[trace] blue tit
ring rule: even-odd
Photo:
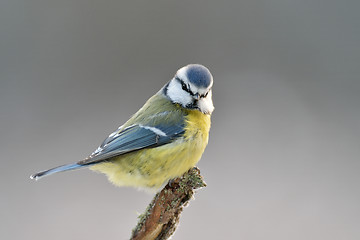
[[[207,68],[198,64],[190,64],[178,70],[174,77],[144,104],[145,105],[125,123],[107,137],[103,142],[90,156],[83,160],[73,164],[64,165],[34,174],[30,178],[37,179],[55,173],[88,167],[92,170],[106,174],[110,182],[120,186],[130,186],[144,189],[157,190],[171,179],[178,177],[194,166],[200,159],[208,142],[210,126],[210,117],[214,109],[212,98],[213,77]]]

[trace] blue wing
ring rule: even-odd
[[[97,150],[86,159],[77,163],[81,165],[89,165],[97,163],[106,160],[110,158],[134,151],[142,149],[147,148],[157,147],[171,142],[175,139],[182,136],[185,130],[183,125],[166,125],[146,126],[139,124],[135,124],[123,129],[118,130],[111,134],[100,146]]]
[[[38,179],[59,172],[80,169],[106,160],[110,158],[130,152],[145,148],[157,147],[171,142],[175,139],[182,136],[185,130],[183,125],[174,125],[146,126],[138,124],[127,127],[124,129],[119,129],[110,135],[101,145],[97,150],[86,159],[73,164],[64,165],[34,174],[29,178]]]

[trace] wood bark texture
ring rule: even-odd
[[[200,171],[196,166],[180,177],[170,181],[161,191],[157,193],[143,214],[139,216],[139,220],[137,225],[133,230],[130,240],[165,240],[172,236],[176,229],[179,222],[180,216],[183,209],[193,197],[196,190],[206,186],[206,184],[200,174]]]

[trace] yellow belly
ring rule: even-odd
[[[106,174],[111,182],[119,186],[130,186],[142,188],[158,189],[169,180],[174,178],[180,176],[197,163],[200,159],[204,151],[208,141],[208,135],[210,127],[210,116],[202,113],[196,110],[190,110],[186,118],[185,133],[183,137],[178,139],[171,143],[159,147],[144,149],[126,154],[110,159],[106,162],[100,163],[91,167],[90,170],[98,171]]]

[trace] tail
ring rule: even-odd
[[[71,164],[63,165],[58,167],[52,168],[48,170],[37,173],[30,176],[31,179],[33,179],[37,180],[41,178],[55,173],[60,172],[66,171],[79,169],[84,167],[88,167],[90,165],[82,165],[78,164],[74,163],[76,164]]]

